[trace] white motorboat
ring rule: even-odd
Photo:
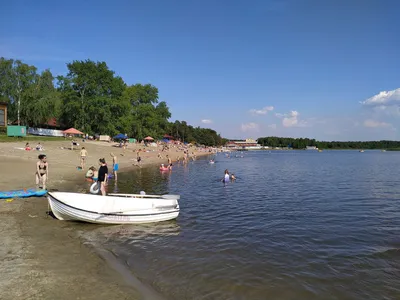
[[[136,224],[157,222],[171,220],[177,218],[180,210],[178,201],[181,197],[178,195],[151,195],[129,194],[109,194],[106,196],[76,193],[58,192],[49,192],[47,197],[51,209],[56,218],[60,220],[77,221],[105,224]]]

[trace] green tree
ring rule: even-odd
[[[89,60],[83,61],[74,61],[66,65],[69,71],[67,75],[58,77],[58,86],[64,106],[62,117],[63,123],[76,127],[84,131],[94,133],[105,133],[112,134],[116,133],[118,127],[124,127],[117,123],[123,117],[128,115],[129,111],[124,110],[127,106],[122,100],[122,95],[126,87],[121,77],[114,76],[114,72],[110,70],[105,62],[96,62]]]

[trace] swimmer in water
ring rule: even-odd
[[[236,178],[234,174],[232,172],[231,176],[231,180],[234,181],[236,180]]]

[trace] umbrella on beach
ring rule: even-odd
[[[115,140],[120,139],[126,139],[127,138],[125,134],[119,133],[121,134],[119,134],[115,136],[114,135],[114,139],[117,139]]]
[[[83,134],[82,132],[74,128],[70,128],[64,131],[62,132],[65,134]]]
[[[143,139],[145,140],[155,140],[151,137],[149,136],[145,138]]]

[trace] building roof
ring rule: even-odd
[[[8,106],[8,103],[6,102],[0,102],[0,105],[3,105]]]

